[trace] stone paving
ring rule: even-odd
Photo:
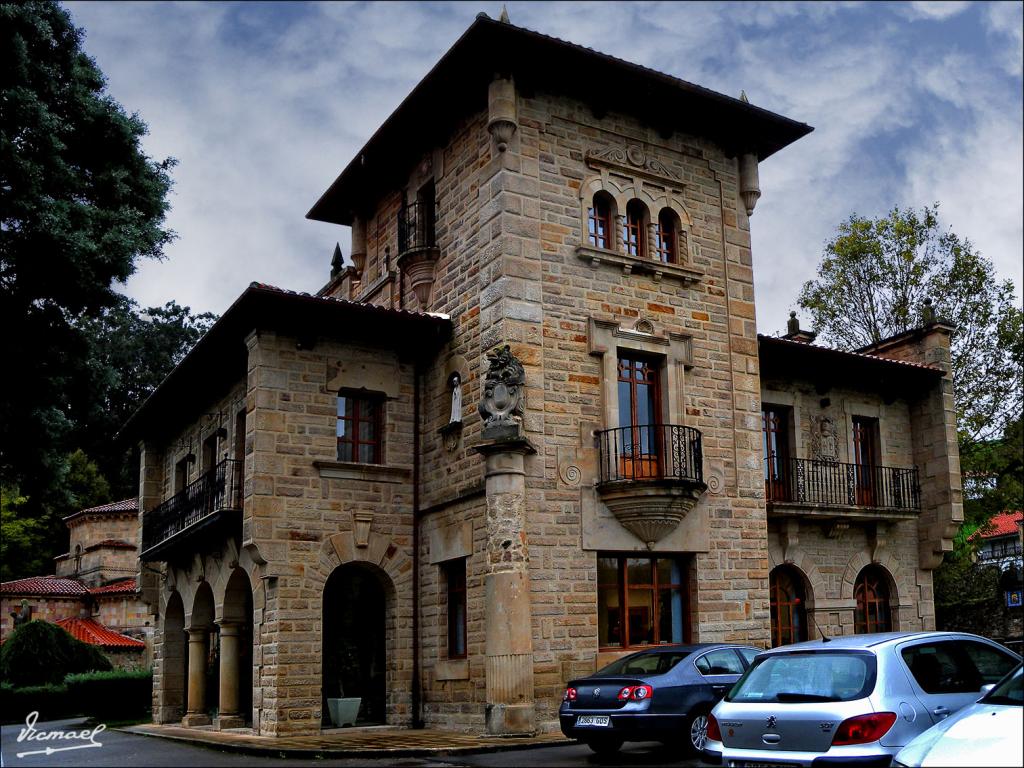
[[[406,729],[386,726],[329,730],[315,736],[272,737],[254,735],[249,728],[219,731],[212,728],[185,728],[179,726],[148,724],[117,729],[129,733],[180,741],[227,750],[255,754],[285,755],[292,757],[393,756],[451,755],[502,751],[552,746],[572,743],[560,733],[548,733],[519,737],[478,736],[435,729]]]

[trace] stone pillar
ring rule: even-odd
[[[246,721],[239,710],[240,693],[239,688],[240,656],[239,652],[240,636],[240,628],[237,623],[221,622],[220,628],[219,715],[217,719],[217,726],[220,730],[243,727]]]
[[[527,439],[513,439],[488,443],[475,448],[486,459],[487,547],[487,571],[485,578],[486,727],[489,734],[521,734],[535,732],[532,631],[525,517],[525,455],[536,452]]]
[[[191,727],[208,725],[212,722],[206,712],[206,669],[208,650],[208,628],[204,627],[199,629],[188,629],[189,656],[187,706],[187,712],[181,724],[186,727]]]

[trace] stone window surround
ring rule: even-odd
[[[692,220],[682,201],[682,184],[669,184],[667,179],[646,183],[643,178],[627,178],[603,169],[600,174],[588,178],[580,187],[581,245],[577,250],[577,256],[595,266],[604,263],[620,266],[627,275],[634,270],[652,272],[658,281],[664,276],[674,277],[685,282],[697,282],[701,276],[700,272],[692,268],[692,258],[689,250],[693,247]],[[612,238],[615,249],[598,248],[589,244],[588,212],[595,195],[602,191],[610,196],[616,208],[612,212],[614,232]],[[647,207],[646,238],[643,249],[646,257],[640,258],[627,254],[621,239],[621,228],[627,206],[631,200],[638,200]],[[651,258],[657,251],[655,243],[655,230],[660,212],[665,209],[671,210],[677,218],[676,247],[680,263],[666,263]],[[681,247],[686,242],[686,251]]]
[[[685,369],[693,367],[691,336],[672,332],[666,334],[626,328],[617,322],[590,317],[588,321],[589,354],[601,358],[602,370],[601,382],[604,429],[611,429],[619,425],[619,411],[617,394],[619,353],[638,353],[654,357],[661,361],[661,424],[685,424]],[[636,325],[649,322],[641,319]]]

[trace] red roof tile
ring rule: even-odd
[[[62,518],[65,522],[83,515],[106,514],[120,514],[137,512],[138,506],[138,499],[135,497],[130,498],[117,501],[80,510]]]
[[[107,628],[94,619],[90,618],[65,618],[55,622],[77,639],[86,643],[106,648],[129,649],[141,649],[145,647],[145,643],[139,640],[122,635]]]
[[[137,592],[135,579],[128,579],[108,584],[104,586],[89,589],[89,593],[93,595],[103,595],[116,594],[133,593]]]
[[[971,538],[979,537],[985,539],[1017,534],[1019,526],[1024,518],[1024,511],[1019,510],[1015,511],[1005,511],[992,517],[987,524],[974,534]]]
[[[0,584],[0,593],[5,594],[79,597],[88,593],[87,588],[78,581],[73,579],[59,578],[55,576],[45,576],[43,577],[32,577],[6,582]]]

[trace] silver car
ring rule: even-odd
[[[784,646],[761,654],[709,716],[707,740],[702,756],[705,763],[750,768],[757,766],[831,766],[847,764],[868,768],[889,766],[893,756],[915,736],[978,698],[984,686],[997,682],[1020,661],[1018,656],[1001,645],[972,634],[927,632],[870,634],[839,637]]]

